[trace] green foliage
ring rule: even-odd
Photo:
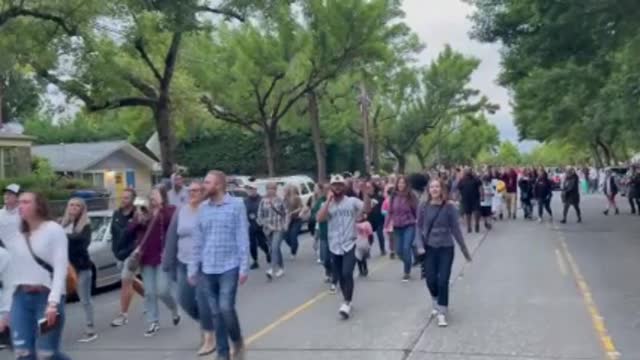
[[[580,164],[587,164],[590,155],[587,151],[582,151],[575,146],[569,143],[554,142],[538,144],[529,154],[526,154],[525,158],[527,163],[536,166],[564,166]]]
[[[478,154],[477,161],[478,163],[486,165],[503,166],[515,166],[524,164],[524,158],[516,145],[509,141],[504,141],[498,147],[497,151],[492,152],[489,150],[484,149]]]

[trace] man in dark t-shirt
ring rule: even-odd
[[[468,234],[472,232],[472,216],[475,221],[475,231],[480,233],[479,219],[480,221],[480,206],[482,182],[472,172],[470,168],[465,168],[463,176],[457,186],[461,198],[462,210],[466,221]]]

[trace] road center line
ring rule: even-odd
[[[565,237],[561,234],[558,238],[562,252],[567,260],[574,280],[582,296],[585,305],[592,320],[593,327],[600,341],[601,346],[605,353],[606,359],[611,360],[616,360],[620,358],[621,354],[617,351],[613,340],[609,334],[605,324],[604,319],[595,303],[590,289],[586,280],[582,275],[578,265],[569,250]],[[554,226],[555,231],[560,229],[556,226]]]
[[[563,256],[560,250],[559,249],[555,249],[557,263],[559,268],[562,275],[566,277],[568,275],[567,266]]]
[[[247,347],[272,331],[279,326],[285,323],[301,313],[307,310],[324,298],[331,294],[326,290],[319,293],[304,303],[286,313],[245,340]],[[394,261],[388,261],[386,257],[381,260],[376,262],[369,273],[371,275]]]

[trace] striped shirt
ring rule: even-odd
[[[264,197],[259,204],[257,221],[267,232],[280,231],[285,231],[287,227],[286,224],[286,219],[287,209],[283,200],[277,197],[273,198]]]
[[[246,275],[248,270],[249,236],[248,232],[249,226],[245,206],[242,199],[233,197],[227,194],[219,204],[209,200],[205,201],[199,208],[193,232],[193,247],[192,260],[188,268],[189,277],[195,275],[199,272],[206,274],[221,274],[239,267],[240,275]]]

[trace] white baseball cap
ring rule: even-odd
[[[3,190],[6,192],[10,192],[17,195],[18,194],[19,194],[21,189],[19,185],[17,184],[10,184]]]
[[[345,182],[345,180],[343,176],[338,174],[339,175],[332,175],[330,181],[331,184],[335,184],[340,183],[344,184]]]

